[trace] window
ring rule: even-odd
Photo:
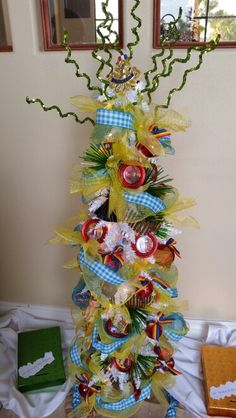
[[[64,28],[68,33],[68,40],[69,44],[72,49],[95,49],[101,42],[101,37],[97,31],[99,24],[104,21],[105,16],[102,9],[102,0],[41,0],[41,6],[43,26],[44,42],[44,50],[61,50],[65,49],[61,45]],[[102,35],[107,37],[106,43],[114,43],[116,39],[114,32],[118,33],[118,45],[122,48],[123,38],[123,26],[122,22],[123,14],[123,0],[113,0],[109,3],[108,10],[113,15],[113,20],[110,33],[105,28],[101,30]]]
[[[219,33],[221,36],[219,47],[236,47],[236,0],[161,0],[154,0],[154,48],[159,47],[161,39],[165,34],[167,23],[177,17],[179,12],[179,6],[183,9],[182,15],[177,25],[180,32],[180,38],[175,47],[185,47],[191,45],[203,44],[209,41]]]
[[[0,52],[8,52],[12,51],[12,45],[9,20],[7,5],[6,0],[0,0]]]

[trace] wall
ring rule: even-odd
[[[51,236],[55,225],[64,225],[68,217],[75,214],[79,207],[79,198],[68,195],[68,179],[71,167],[88,145],[91,126],[78,125],[71,120],[60,120],[55,112],[45,113],[37,106],[25,104],[25,96],[40,97],[48,104],[59,103],[63,110],[70,110],[69,97],[78,94],[87,94],[85,83],[74,76],[74,67],[64,64],[65,52],[44,53],[40,50],[42,43],[39,21],[39,0],[8,0],[13,39],[14,53],[0,53],[0,101],[1,105],[0,120],[1,143],[0,158],[1,194],[1,227],[0,300],[34,304],[67,305],[70,300],[71,289],[77,280],[77,273],[63,270],[62,265],[73,256],[71,250],[58,246],[44,246],[45,241]],[[179,286],[181,298],[189,301],[188,317],[225,320],[235,318],[235,270],[234,266],[235,246],[235,144],[234,140],[235,118],[234,106],[236,91],[235,75],[236,71],[236,49],[216,50],[205,58],[205,63],[199,72],[191,74],[186,89],[172,98],[172,107],[190,117],[192,126],[187,133],[177,134],[173,137],[177,155],[164,160],[163,164],[183,196],[195,196],[199,205],[190,212],[200,221],[201,230],[184,230],[177,242],[183,259],[178,263],[180,274]],[[139,13],[145,26],[141,29],[141,44],[137,47],[134,59],[136,65],[142,70],[149,68],[152,51],[152,0],[142,0]],[[95,74],[96,64],[91,60],[89,52],[75,52],[83,71]],[[181,79],[181,65],[161,88],[155,99],[161,101],[171,86]],[[125,19],[126,39],[131,37],[131,19],[128,9],[132,0],[125,0]]]

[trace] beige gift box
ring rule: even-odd
[[[205,390],[208,415],[215,416],[221,416],[236,417],[236,347],[228,347],[204,345],[202,347],[202,360]]]

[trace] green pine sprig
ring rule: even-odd
[[[153,374],[154,364],[156,361],[156,357],[148,356],[138,355],[136,362],[133,365],[131,372],[131,376],[133,380],[138,379],[136,378],[147,379]]]
[[[96,145],[92,144],[85,152],[83,156],[82,155],[82,159],[88,163],[89,163],[90,167],[96,170],[105,169],[108,158],[111,156],[111,150],[103,145]]]
[[[172,189],[172,185],[171,187],[168,183],[169,183],[174,179],[169,178],[167,175],[163,175],[164,170],[161,168],[159,168],[158,173],[158,177],[156,181],[151,184],[147,191],[150,194],[156,197],[162,198],[160,197],[162,197]]]
[[[168,237],[169,236],[169,232],[167,228],[164,227],[160,227],[156,232],[156,236],[162,239],[164,239]]]
[[[148,314],[149,314],[146,310],[138,308],[129,308],[129,311],[131,319],[131,334],[141,334],[141,333],[145,327],[146,328]]]

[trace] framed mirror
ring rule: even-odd
[[[44,47],[44,51],[52,51],[65,50],[61,45],[63,37],[63,32],[65,28],[68,33],[68,41],[71,49],[79,49],[86,50],[95,48],[102,42],[96,30],[99,24],[103,21],[105,16],[102,9],[102,2],[105,0],[40,0],[43,27]],[[123,45],[123,0],[113,0],[109,2],[108,11],[112,13],[113,19],[111,29],[118,34],[118,40],[117,44],[121,49]],[[106,29],[102,29],[103,36],[108,36],[108,44],[116,42],[116,35],[111,32],[110,35]]]
[[[12,47],[12,42],[10,29],[9,14],[8,16],[7,1],[5,0],[0,0],[0,52],[10,52],[13,50]]]
[[[210,40],[218,34],[222,36],[218,47],[236,47],[236,0],[154,0],[153,37],[153,48],[160,48],[160,41],[165,32],[167,23],[177,17],[179,12],[179,7],[182,7],[183,11],[177,26],[180,31],[180,38],[174,47],[181,48],[185,48],[194,45],[202,45]]]

